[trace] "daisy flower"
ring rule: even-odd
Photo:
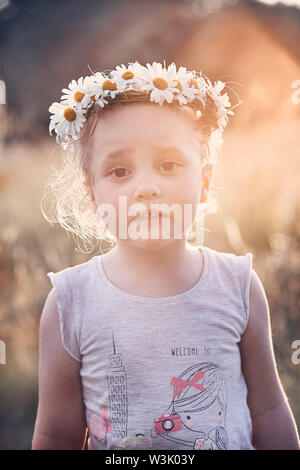
[[[102,109],[109,102],[105,99],[105,95],[103,91],[101,86],[93,81],[93,77],[89,77],[91,78],[91,82],[89,86],[89,90],[84,97],[82,101],[82,107],[88,109],[88,107],[94,103],[97,103]]]
[[[205,81],[203,77],[199,77],[193,72],[192,76],[189,80],[189,86],[195,89],[196,93],[195,98],[199,100],[203,105],[205,108],[205,98],[207,90],[206,82]]]
[[[193,72],[187,72],[186,68],[181,66],[176,73],[176,67],[175,62],[168,66],[168,70],[174,78],[175,82],[175,87],[177,90],[175,93],[175,100],[178,100],[181,105],[186,104],[192,101],[198,93],[198,88],[190,86],[190,82],[193,77]]]
[[[168,70],[162,67],[161,63],[153,62],[152,65],[148,63],[142,72],[142,78],[147,82],[140,86],[140,89],[150,91],[150,101],[155,102],[162,105],[165,100],[169,103],[173,102],[174,95],[178,90],[175,85],[176,85],[174,71],[173,69]]]
[[[68,88],[63,88],[62,91],[65,94],[61,96],[61,102],[70,106],[79,106],[83,107],[84,104],[86,104],[86,100],[84,99],[89,91],[92,84],[91,77],[87,76],[85,77],[81,77],[77,80],[73,80],[69,83]]]
[[[229,120],[228,116],[229,114],[234,115],[233,111],[226,109],[227,108],[231,106],[231,105],[228,94],[224,93],[223,95],[220,95],[216,97],[216,103],[218,110],[218,116],[220,125],[224,127],[226,126]]]
[[[95,92],[95,99],[97,102],[105,97],[111,97],[113,100],[115,97],[120,91],[118,84],[115,80],[111,79],[107,76],[104,74],[100,72],[96,72],[93,79],[94,81],[93,87]],[[102,108],[101,103],[99,103]]]
[[[128,65],[127,68],[123,63],[121,66],[117,66],[116,69],[111,71],[111,76],[113,81],[117,82],[119,88],[122,92],[126,88],[131,86],[132,88],[135,86],[137,87],[143,83],[141,76],[141,72],[143,71],[144,67],[137,62]]]
[[[231,105],[228,94],[227,92],[217,97],[217,102],[225,108],[228,107],[232,106]]]
[[[69,136],[75,137],[80,131],[86,119],[84,116],[85,112],[83,109],[70,106],[67,104],[54,102],[49,108],[49,112],[54,113],[50,118],[49,133],[52,134],[54,129],[58,137],[56,139],[58,143],[62,143],[67,140]]]
[[[213,99],[218,99],[220,95],[221,92],[225,86],[225,83],[221,81],[219,81],[215,82],[215,85],[212,85],[211,81],[208,79],[207,80],[208,84],[207,82],[206,88],[207,94]]]
[[[228,94],[226,92],[221,96],[221,91],[225,88],[225,83],[221,81],[216,81],[214,87],[211,83],[209,79],[206,80],[208,81],[207,88],[207,92],[210,97],[214,100],[217,106],[218,110],[218,114],[219,122],[220,126],[225,127],[229,121],[228,114],[234,115],[232,111],[225,109],[231,106]]]

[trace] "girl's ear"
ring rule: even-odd
[[[211,180],[213,171],[213,164],[209,162],[205,164],[204,164],[202,168],[202,182],[201,195],[200,202],[204,202],[206,201],[208,197],[208,193]]]
[[[91,189],[89,184],[85,183],[84,184],[85,188],[88,193],[90,193],[91,199],[93,203],[95,200],[93,192]]]

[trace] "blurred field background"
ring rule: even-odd
[[[215,169],[213,182],[218,193],[220,212],[206,217],[204,244],[218,250],[243,254],[250,251],[254,254],[254,268],[262,280],[269,301],[275,353],[279,374],[300,430],[300,365],[291,364],[292,342],[300,338],[300,154],[299,150],[300,106],[292,102],[292,83],[300,78],[300,8],[283,4],[269,5],[249,0],[242,1],[156,0],[142,2],[133,0],[108,2],[71,0],[53,3],[49,1],[4,1],[0,0],[0,79],[2,83],[2,103],[0,109],[0,338],[6,345],[6,364],[0,364],[0,449],[30,449],[38,401],[38,340],[40,315],[47,295],[51,287],[45,272],[59,270],[85,261],[98,252],[97,248],[87,255],[77,251],[74,241],[59,227],[50,227],[43,217],[40,208],[43,189],[54,167],[59,167],[62,155],[55,150],[55,139],[48,136],[49,105],[60,98],[61,90],[72,79],[89,73],[87,63],[94,69],[103,69],[135,59],[143,63],[164,60],[202,71],[215,80],[219,78],[241,84],[231,84],[243,101],[224,134],[224,148]]]

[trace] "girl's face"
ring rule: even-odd
[[[167,204],[169,208],[174,204],[179,205],[182,211],[182,220],[184,220],[184,204],[188,204],[191,211],[192,221],[196,214],[196,206],[200,201],[203,175],[208,185],[211,175],[211,164],[202,168],[201,157],[204,150],[196,138],[196,134],[188,118],[178,111],[154,104],[133,103],[129,105],[114,105],[111,110],[105,111],[102,118],[98,122],[91,143],[92,152],[91,165],[95,180],[92,190],[92,195],[98,208],[105,203],[114,207],[116,215],[116,224],[114,236],[120,239],[120,217],[123,217],[122,222],[127,219],[127,229],[133,221],[137,222],[135,215],[128,215],[128,210],[133,204],[142,203],[147,209],[151,209],[151,204]],[[134,239],[128,234],[127,242],[143,248],[152,248],[165,246],[172,240],[172,231],[169,239],[162,239],[161,221],[158,239],[151,239],[150,224],[144,220],[141,227],[149,227],[149,239]],[[122,208],[125,200],[127,205],[125,215]],[[174,225],[173,216],[171,211],[170,223]]]
[[[216,427],[217,426],[224,426],[224,411],[216,399],[208,408],[201,411],[195,412],[186,412],[180,413],[182,422],[185,426],[194,431],[198,431],[207,432]]]

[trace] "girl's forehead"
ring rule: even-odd
[[[179,146],[191,141],[191,136],[195,138],[196,134],[191,122],[177,110],[167,109],[162,106],[147,104],[148,105],[132,104],[130,105],[118,106],[118,109],[113,109],[108,112],[105,112],[102,118],[100,117],[94,132],[93,145],[95,149],[111,148],[117,145],[131,145],[146,144],[152,145],[159,142],[168,145]]]

